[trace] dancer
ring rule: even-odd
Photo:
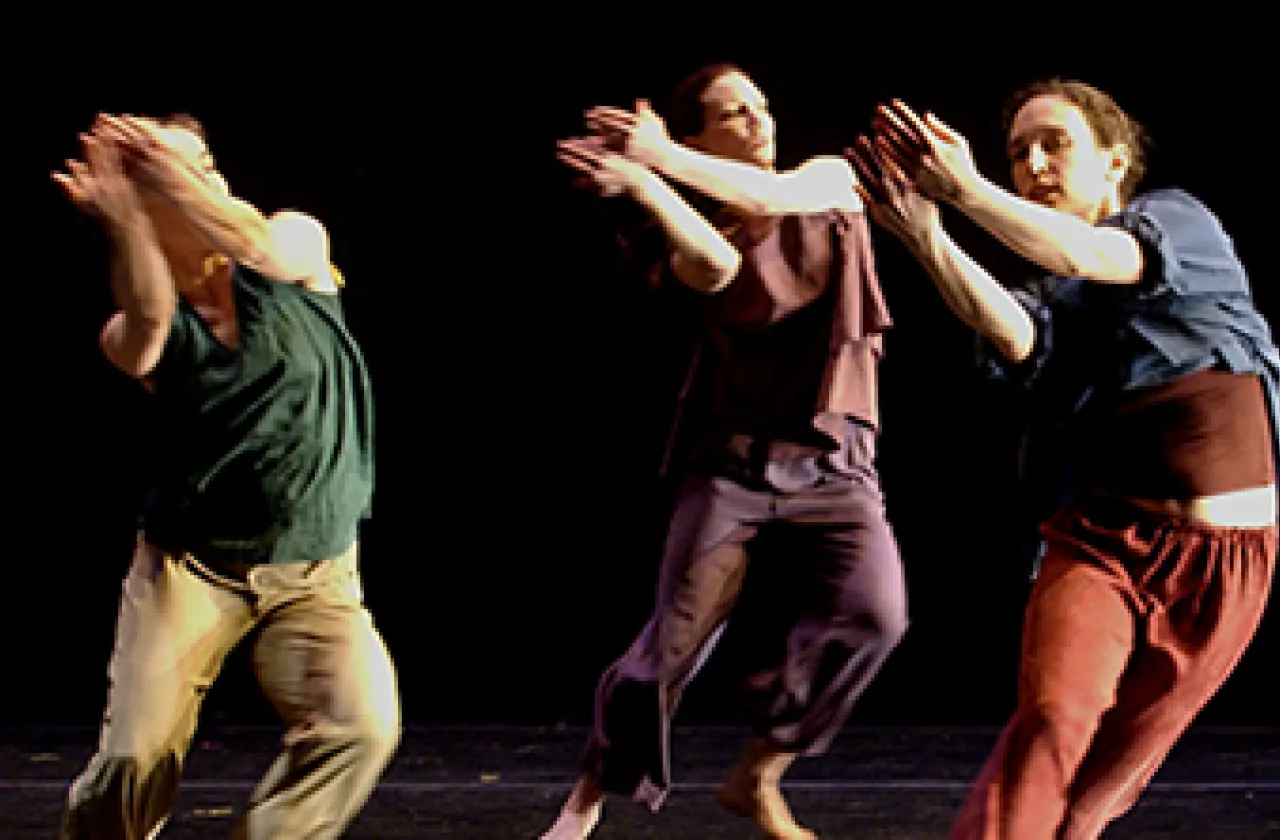
[[[823,753],[866,686],[903,635],[907,624],[904,579],[894,537],[885,516],[874,460],[879,421],[876,371],[889,318],[875,274],[867,227],[848,164],[840,157],[817,159],[789,173],[774,173],[774,121],[757,86],[737,67],[715,64],[694,74],[676,90],[665,123],[642,101],[633,110],[594,108],[586,117],[595,136],[562,142],[559,155],[605,194],[628,194],[651,214],[671,243],[667,270],[676,279],[707,294],[704,356],[715,376],[711,416],[695,433],[667,539],[653,616],[627,652],[605,672],[598,687],[595,726],[586,748],[581,778],[544,839],[586,838],[598,821],[605,792],[629,795],[657,811],[670,788],[669,736],[680,694],[714,646],[741,588],[757,536],[777,529],[791,535],[783,559],[804,600],[772,666],[749,678],[756,733],[718,792],[720,804],[752,820],[771,838],[813,838],[796,823],[779,789],[780,778],[797,756]],[[722,206],[710,219],[693,209],[658,173],[707,194]]]
[[[170,813],[202,699],[232,648],[251,635],[257,679],[287,727],[281,751],[254,792],[234,836],[251,840],[286,837],[337,838],[364,803],[398,743],[401,721],[393,665],[363,603],[357,564],[357,529],[369,511],[372,487],[372,408],[369,382],[360,350],[345,325],[324,229],[314,219],[289,211],[268,218],[230,194],[211,160],[200,125],[188,117],[163,120],[102,116],[83,139],[84,159],[53,175],[71,199],[101,217],[115,245],[113,290],[118,309],[101,332],[101,347],[109,362],[148,387],[166,433],[158,483],[148,498],[119,611],[107,706],[96,753],[71,787],[61,836],[67,840],[139,840],[154,837]]]
[[[952,838],[1089,840],[1131,807],[1194,717],[1227,678],[1255,633],[1268,597],[1276,554],[1275,428],[1280,361],[1267,324],[1254,308],[1246,274],[1217,218],[1201,202],[1177,188],[1133,194],[1143,170],[1142,130],[1108,95],[1082,82],[1052,79],[1033,84],[1011,97],[1007,112],[1007,139],[1015,197],[977,173],[964,139],[941,121],[898,102],[878,109],[874,141],[863,136],[851,156],[860,172],[862,196],[878,221],[901,238],[922,262],[953,312],[990,342],[992,370],[1030,392],[1038,412],[1061,420],[1073,475],[1064,506],[1041,525],[1045,551],[1026,613],[1017,709],[984,767],[950,834]],[[951,240],[939,221],[937,201],[945,201],[1050,275],[1032,286],[1007,291]]]

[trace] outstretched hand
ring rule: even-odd
[[[65,172],[53,172],[52,178],[76,205],[112,224],[123,225],[130,222],[143,212],[141,201],[135,187],[125,174],[120,147],[112,137],[96,132],[80,135],[83,151],[83,160],[67,159]]]
[[[953,202],[975,186],[979,178],[968,144],[960,134],[928,111],[922,118],[900,100],[895,99],[889,104],[878,107],[872,123],[876,138],[875,151],[885,160],[894,163],[898,171],[907,176],[921,192],[932,198]]]
[[[855,187],[871,217],[880,225],[903,241],[912,251],[922,247],[940,218],[936,202],[922,194],[913,184],[883,139],[878,139],[876,145],[864,135],[858,137],[854,147],[846,149],[844,153],[858,175]]]
[[[557,145],[557,158],[580,174],[574,184],[607,197],[620,195],[638,187],[649,171],[642,165],[611,149],[606,139],[600,136],[590,137],[579,137],[561,141]]]
[[[124,171],[142,185],[162,190],[171,183],[181,170],[195,172],[183,157],[180,151],[174,148],[154,121],[146,118],[127,115],[99,114],[94,126],[95,133],[112,141],[119,148]]]
[[[647,100],[640,99],[635,102],[634,111],[604,106],[596,106],[585,113],[585,121],[588,129],[606,140],[610,149],[623,154],[634,161],[649,167],[658,167],[672,144],[664,122],[653,110]]]

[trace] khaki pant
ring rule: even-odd
[[[202,700],[230,651],[254,630],[252,657],[259,683],[287,726],[282,749],[253,793],[233,836],[243,840],[337,838],[368,798],[398,744],[401,730],[396,680],[391,659],[362,602],[355,543],[340,557],[321,562],[255,566],[215,573],[190,555],[170,555],[139,538],[132,566],[124,582],[115,645],[109,668],[110,689],[97,752],[71,787],[61,836],[65,840],[142,840],[156,836],[171,810]]]

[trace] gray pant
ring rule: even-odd
[[[141,840],[154,837],[169,815],[178,788],[183,762],[195,732],[200,704],[230,651],[252,631],[257,631],[252,652],[257,679],[287,728],[281,750],[254,792],[233,836],[244,840],[337,838],[366,801],[398,744],[401,731],[398,691],[392,661],[362,601],[355,543],[340,556],[326,561],[212,570],[191,556],[167,553],[139,538],[120,604],[115,645],[109,668],[109,695],[97,752],[71,787],[61,835],[64,840]]]
[[[670,789],[670,729],[681,694],[718,640],[743,585],[753,543],[764,530],[784,529],[788,576],[799,595],[800,609],[775,660],[747,681],[757,733],[779,748],[807,755],[822,753],[845,721],[856,700],[905,633],[908,621],[903,570],[870,461],[871,433],[867,431],[861,470],[834,471],[812,461],[766,462],[756,475],[693,475],[683,486],[669,531],[653,616],[626,653],[605,672],[598,686],[595,723],[584,757],[584,770],[595,775],[606,790],[632,797],[657,811]]]

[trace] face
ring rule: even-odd
[[[1119,210],[1118,189],[1127,168],[1127,152],[1121,144],[1110,148],[1101,148],[1083,113],[1076,105],[1056,95],[1041,95],[1027,101],[1015,115],[1009,132],[1008,149],[1015,189],[1023,198],[1079,217],[1092,223],[1108,213]]]
[[[737,71],[718,77],[700,97],[704,107],[704,127],[702,133],[686,139],[690,144],[707,153],[772,169],[775,157],[775,124],[764,95],[749,78]]]

